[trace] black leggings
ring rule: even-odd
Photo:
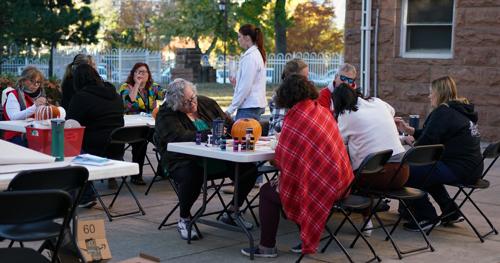
[[[190,218],[190,211],[192,206],[200,194],[200,192],[203,182],[203,168],[198,165],[194,161],[186,165],[178,168],[170,173],[176,184],[178,189],[178,194],[180,209],[180,218]],[[239,181],[238,206],[241,207],[247,196],[255,184],[257,176],[257,166],[253,163],[239,163]],[[234,181],[234,174],[235,164],[231,162],[224,162],[227,167],[227,171],[215,174],[209,174],[207,180],[230,177]]]

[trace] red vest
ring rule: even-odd
[[[9,140],[17,136],[21,135],[23,134],[19,132],[9,131],[5,131],[4,134],[4,138],[5,140]],[[25,94],[24,93],[24,97],[26,102],[26,108],[27,108],[33,105],[34,102],[32,98]],[[6,120],[10,120],[6,110],[7,102],[3,105],[3,119]],[[14,98],[18,99],[18,94],[17,90],[13,90],[9,92],[8,91],[5,95],[8,97],[11,93],[16,97]],[[25,109],[20,109],[23,110]]]

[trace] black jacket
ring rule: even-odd
[[[195,141],[196,133],[196,128],[193,123],[185,113],[178,111],[174,111],[165,103],[161,106],[157,115],[155,127],[154,140],[156,146],[159,150],[162,157],[162,164],[167,165],[169,171],[171,172],[178,168],[191,163],[196,158],[188,155],[173,153],[167,153],[167,144],[171,142],[184,142]],[[217,102],[210,98],[199,95],[197,100],[198,102],[198,113],[201,119],[204,120],[211,128],[213,119],[219,118],[224,119],[228,128],[232,125],[232,121],[226,118],[225,114],[217,103]]]
[[[83,152],[114,159],[121,159],[123,156],[123,146],[113,146],[108,149],[108,145],[111,132],[115,129],[124,126],[124,113],[122,99],[117,93],[114,87],[110,83],[105,83],[104,86],[86,86],[74,94],[67,110],[67,115],[66,119],[75,119],[83,126],[85,126],[85,130],[82,147]]]
[[[451,101],[446,104],[441,105],[431,112],[424,124],[423,129],[416,130],[414,135],[417,140],[416,145],[444,144],[445,148],[441,161],[446,165],[458,176],[467,182],[472,182],[478,178],[481,174],[483,169],[483,164],[480,146],[480,139],[477,127],[478,116],[474,109],[474,105],[461,103],[456,101]]]

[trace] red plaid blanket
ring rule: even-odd
[[[300,226],[302,245],[302,252],[306,254],[315,253],[329,213],[334,203],[341,198],[354,177],[347,152],[345,148],[335,120],[328,110],[312,100],[306,100],[297,104],[287,113],[277,148],[275,158],[278,166],[281,170],[279,185],[279,194],[286,216]]]

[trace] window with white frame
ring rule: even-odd
[[[452,58],[454,0],[402,0],[402,12],[401,57],[417,58]]]

